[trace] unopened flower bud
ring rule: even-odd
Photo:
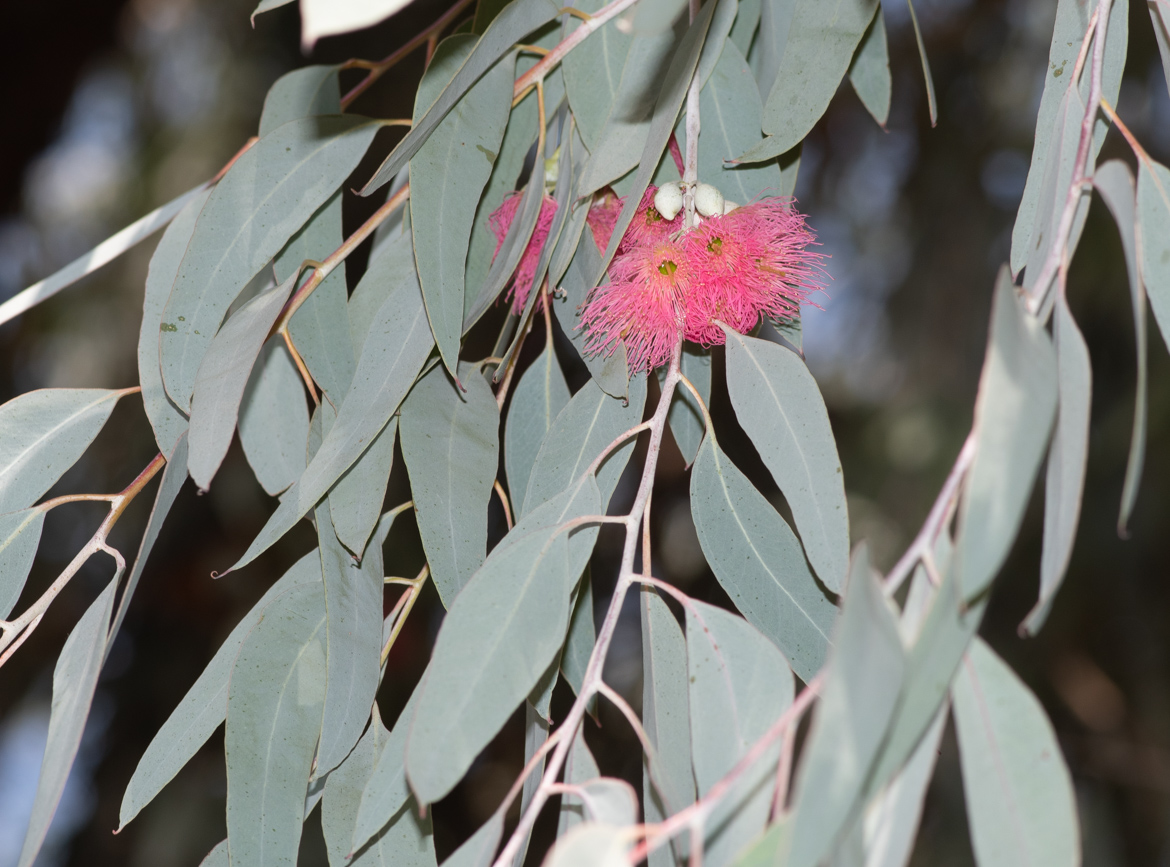
[[[703,216],[707,217],[723,214],[725,201],[721,192],[713,186],[705,183],[700,183],[695,186],[694,195],[695,209]]]
[[[680,184],[676,182],[668,182],[659,187],[654,198],[654,207],[665,220],[672,221],[683,207],[683,193]]]
[[[730,200],[725,200],[722,213],[725,215],[729,214],[733,211],[740,207],[738,204]]]

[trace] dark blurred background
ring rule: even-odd
[[[879,565],[888,568],[918,528],[969,428],[995,272],[1007,256],[1012,221],[1022,192],[1055,9],[1055,0],[917,0],[939,99],[938,128],[930,128],[919,62],[905,4],[887,4],[895,95],[887,131],[878,128],[846,85],[806,144],[797,195],[831,256],[829,296],[805,314],[805,353],[826,395],[844,466],[854,538],[869,538]],[[255,129],[266,90],[281,73],[303,63],[383,57],[442,10],[433,0],[421,0],[378,28],[321,42],[309,57],[301,56],[295,4],[249,22],[247,0],[94,0],[71,4],[16,4],[5,13],[9,37],[0,59],[7,111],[0,147],[0,301],[58,268],[125,224],[214,174]],[[1038,494],[995,593],[981,633],[1032,687],[1052,718],[1076,782],[1088,865],[1170,865],[1170,551],[1157,540],[1170,522],[1170,368],[1164,343],[1151,322],[1150,444],[1129,540],[1119,539],[1116,524],[1135,396],[1133,323],[1117,230],[1095,201],[1071,272],[1070,301],[1093,354],[1094,392],[1088,482],[1072,568],[1041,636],[1021,640],[1016,629],[1036,598],[1042,514]],[[314,543],[307,523],[244,573],[214,582],[208,575],[234,561],[273,509],[235,445],[208,496],[186,487],[167,523],[103,676],[78,763],[38,865],[196,865],[225,832],[222,731],[127,830],[112,836],[124,787],[146,745],[238,619],[284,568]],[[150,241],[0,331],[0,400],[45,386],[125,387],[136,383],[135,348]],[[110,574],[110,562],[95,559],[53,606],[41,627],[0,674],[0,867],[16,863],[31,803],[47,726],[52,669],[63,639]],[[670,446],[655,495],[655,571],[699,598],[727,602],[704,562],[689,518],[683,462]],[[1170,162],[1170,102],[1144,2],[1134,1],[1119,112],[1154,157]],[[517,716],[435,814],[440,860],[490,814],[522,764],[521,719]],[[156,451],[139,400],[127,398],[83,461],[54,490],[104,492],[121,489]],[[925,812],[915,864],[972,864],[954,736],[948,732]],[[395,650],[380,700],[387,723],[395,718],[425,661],[442,613],[433,591],[414,612]],[[99,523],[103,510],[76,504],[50,513],[23,607],[58,573]],[[634,736],[619,718],[605,712],[586,732],[604,771],[635,780],[641,766]],[[635,609],[624,618],[606,677],[640,705],[640,645]],[[356,103],[353,110],[376,116],[409,116],[413,88],[395,82],[422,72],[419,54]],[[726,394],[711,400],[725,421],[721,441],[768,494],[775,490],[747,441],[736,439]],[[414,527],[402,520],[390,538],[387,562],[411,576],[423,562]],[[599,611],[612,585],[618,536],[603,534],[592,568]],[[112,541],[129,555],[136,549],[153,490],[120,522]],[[324,864],[319,822],[307,824],[301,863]],[[346,228],[354,228],[378,202],[349,202]],[[1133,161],[1119,136],[1111,132],[1102,155]],[[363,181],[392,140],[387,138],[355,176]],[[405,499],[401,467],[396,467],[389,500]],[[553,705],[562,716],[571,697],[562,684]],[[350,279],[359,274],[364,252],[354,257]]]

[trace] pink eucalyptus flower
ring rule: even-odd
[[[654,208],[654,198],[658,188],[652,185],[645,192],[618,249],[619,254],[626,248],[651,244],[658,241],[668,239],[683,228],[683,216],[681,212],[672,220],[667,220]]]
[[[514,312],[521,313],[530,294],[541,252],[549,234],[551,225],[557,209],[556,201],[552,197],[545,194],[534,231],[514,273],[508,296]],[[509,195],[500,206],[490,215],[489,225],[498,240],[493,262],[522,204],[524,192],[518,191]]]
[[[667,362],[681,337],[685,316],[683,304],[692,283],[692,269],[682,245],[664,239],[656,242],[631,246],[614,258],[609,268],[610,283],[595,290],[583,306],[580,326],[586,330],[586,351],[595,354],[611,354],[623,339],[627,348],[627,362],[631,371],[650,370]]]
[[[612,189],[606,188],[603,192],[597,193],[587,214],[586,219],[591,230],[597,247],[603,255],[608,246],[622,208],[624,204],[624,199],[617,197]]]
[[[737,209],[726,215],[709,218],[681,239],[693,275],[692,288],[685,301],[686,338],[706,346],[724,344],[726,337],[717,320],[744,334],[754,328],[763,314],[771,318],[791,318],[811,293],[823,289],[822,254],[808,248],[816,242],[803,217],[790,207],[792,201],[770,198]]]

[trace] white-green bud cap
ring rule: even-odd
[[[707,217],[723,214],[725,201],[721,192],[711,184],[700,183],[695,186],[694,195],[695,209],[703,216]]]
[[[678,182],[667,182],[658,188],[654,198],[654,207],[665,220],[670,221],[674,219],[683,207],[683,192],[681,186]]]
[[[729,214],[733,211],[740,207],[738,204],[730,200],[725,200],[722,213],[725,215]]]

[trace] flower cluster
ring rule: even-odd
[[[508,295],[515,313],[519,314],[525,306],[532,288],[541,253],[550,231],[557,209],[557,202],[547,194],[543,198],[536,225],[529,242],[514,273]],[[500,206],[489,216],[489,225],[497,240],[496,250],[492,257],[494,261],[521,206],[524,194],[521,190],[509,195]]]
[[[727,203],[711,187],[704,191],[725,213],[714,213],[685,231],[682,214],[674,208],[674,190],[664,187],[665,196],[652,186],[643,196],[609,266],[609,282],[593,291],[581,310],[581,327],[586,331],[585,349],[594,354],[610,354],[624,341],[630,370],[649,370],[667,363],[681,337],[708,347],[726,342],[722,324],[744,334],[754,328],[763,316],[775,319],[792,317],[810,294],[823,288],[822,254],[812,249],[815,239],[790,199],[764,198],[742,207]],[[536,263],[557,206],[547,198],[536,229],[515,276],[511,298],[515,310],[521,309],[531,289]],[[623,202],[611,192],[597,196],[586,218],[601,251],[608,248]],[[501,242],[518,206],[518,195],[510,198],[492,216],[492,226]]]

